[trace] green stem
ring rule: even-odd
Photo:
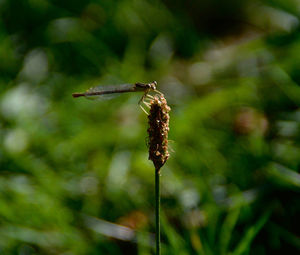
[[[156,255],[160,255],[161,254],[160,249],[161,248],[160,243],[160,169],[156,169],[155,172],[155,198],[156,206],[155,211],[156,229]]]

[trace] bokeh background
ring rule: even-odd
[[[226,0],[179,1],[121,0],[58,1],[42,0],[0,0],[0,254],[16,254],[20,255],[43,254],[75,255],[80,254],[154,254],[154,170],[147,154],[147,117],[136,105],[141,95],[126,94],[108,101],[90,101],[83,98],[73,99],[70,94],[98,85],[156,81],[172,107],[170,123],[170,158],[162,170],[162,254],[240,255],[300,254],[299,212],[300,117],[300,27],[300,0]]]

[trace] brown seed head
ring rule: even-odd
[[[169,118],[169,112],[171,108],[167,104],[167,102],[163,95],[156,95],[152,101],[151,99],[150,106],[151,106],[150,111],[148,118],[149,127],[147,131],[149,135],[149,159],[153,161],[156,171],[160,171],[160,168],[164,165],[167,160],[169,156],[168,147]]]

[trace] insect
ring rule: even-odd
[[[148,107],[150,107],[149,102],[145,101],[148,99],[153,99],[153,96],[148,93],[153,92],[160,94],[162,94],[161,92],[156,89],[157,83],[158,82],[154,81],[150,83],[144,83],[126,84],[110,86],[101,86],[93,87],[86,91],[87,92],[79,93],[74,93],[71,95],[75,98],[80,97],[93,98],[97,98],[101,99],[104,95],[108,95],[124,93],[131,92],[144,92],[143,96],[142,97],[139,101],[139,105],[143,111],[147,114],[148,114],[146,110],[142,107],[142,103]]]

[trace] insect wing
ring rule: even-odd
[[[108,100],[116,97],[122,94],[117,91],[127,90],[131,89],[133,85],[131,84],[123,84],[121,85],[113,85],[99,86],[93,87],[86,91],[86,95],[84,96],[88,99],[93,100]],[[95,95],[94,93],[99,93],[99,95]]]

